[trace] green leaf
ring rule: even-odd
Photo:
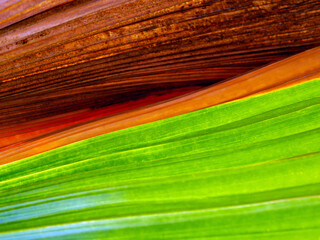
[[[314,80],[293,87],[212,107],[167,119],[115,132],[79,142],[15,162],[0,167],[0,239],[188,239],[320,239],[320,80]]]

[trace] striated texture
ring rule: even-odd
[[[320,38],[320,1],[303,1],[299,0],[283,1],[278,0],[256,1],[169,0],[139,0],[59,1],[59,6],[53,1],[26,1],[5,2],[6,6],[0,13],[0,85],[0,125],[4,126],[89,108],[98,108],[139,98],[144,94],[163,89],[169,89],[190,86],[206,86],[219,81],[242,74],[252,69],[283,58],[318,45]],[[5,9],[11,8],[10,15]]]
[[[251,240],[255,239],[312,240],[320,238],[320,39],[320,2],[301,0],[243,0],[38,0],[0,0],[0,240],[63,239],[182,239]]]
[[[193,91],[200,87],[187,87],[172,91],[157,91],[152,94],[134,101],[129,101],[124,103],[116,104],[116,103],[106,107],[97,109],[82,109],[82,110],[65,114],[57,115],[48,118],[44,118],[20,124],[13,124],[7,127],[0,128],[0,152],[6,149],[9,149],[17,146],[20,149],[22,145],[28,142],[35,141],[48,136],[48,135],[61,132],[80,125],[80,123],[84,123],[89,124],[90,122],[99,120],[99,119],[113,116],[117,113],[120,112],[161,101],[161,100],[168,99]],[[3,151],[3,157],[6,157]]]
[[[0,167],[0,239],[151,239],[297,239],[312,240],[320,237],[320,170],[319,166],[320,138],[320,78],[288,88],[223,104],[159,121],[95,137],[12,163]]]
[[[63,4],[73,0],[61,0],[57,1],[45,0],[2,0],[0,7],[0,28],[3,28],[9,26],[27,18],[35,15]]]
[[[228,81],[223,82],[207,88],[199,90],[193,93],[170,100],[119,113],[115,115],[107,115],[108,111],[101,109],[105,114],[101,118],[93,119],[96,115],[95,111],[88,112],[92,120],[88,122],[83,120],[80,124],[73,125],[70,123],[68,128],[62,128],[62,126],[54,126],[60,129],[59,131],[46,130],[46,134],[37,133],[39,137],[34,138],[35,133],[33,131],[30,135],[23,135],[23,142],[20,138],[20,135],[12,134],[13,130],[12,127],[3,129],[4,137],[1,141],[8,144],[9,139],[13,143],[19,143],[1,149],[0,164],[4,164],[40,153],[49,150],[85,139],[103,134],[162,119],[197,110],[248,96],[262,92],[271,91],[277,88],[281,88],[313,79],[320,76],[320,46],[289,58],[254,71]],[[111,105],[116,109],[120,110],[122,105]],[[142,103],[148,104],[147,99],[143,98]],[[12,137],[5,137],[9,131]],[[42,128],[38,122],[36,129]],[[55,125],[55,121],[50,124]]]

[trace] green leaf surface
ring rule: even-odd
[[[0,167],[0,239],[273,239],[320,239],[320,80],[314,80],[296,86],[212,107],[167,119],[95,137],[15,162]]]

